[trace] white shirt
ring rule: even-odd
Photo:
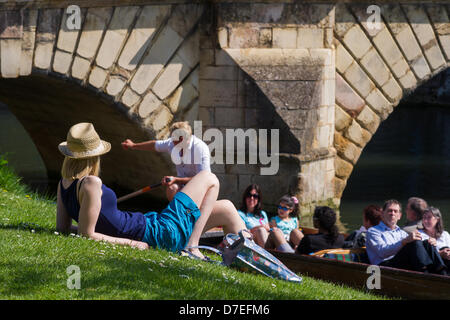
[[[436,240],[436,247],[439,251],[440,250],[445,247],[446,247],[450,248],[450,235],[447,231],[443,231],[443,232],[439,238],[437,239]],[[427,235],[424,230],[420,229],[419,230],[420,234],[421,232],[422,240],[426,240],[429,239],[428,233]]]
[[[190,140],[186,149],[182,150],[182,143],[175,146],[171,138],[164,140],[157,140],[155,144],[155,150],[159,152],[168,152],[171,156],[172,160],[176,166],[177,174],[178,177],[192,177],[203,170],[211,171],[210,166],[210,152],[208,147],[205,142],[193,135],[192,135]],[[183,156],[180,156],[180,151],[183,150]]]

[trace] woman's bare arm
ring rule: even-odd
[[[109,236],[101,233],[95,232],[95,228],[100,213],[101,205],[102,188],[101,190],[102,182],[98,177],[89,176],[84,179],[83,184],[80,190],[80,210],[78,228],[78,233],[83,236],[99,241],[105,241],[114,244],[126,245],[143,249],[148,249],[148,244],[144,242],[123,238]]]

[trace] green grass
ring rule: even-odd
[[[228,268],[185,258],[163,250],[151,250],[141,251],[133,248],[92,241],[75,235],[65,235],[57,234],[55,227],[56,206],[55,199],[50,199],[31,192],[24,186],[9,167],[7,161],[0,157],[0,299],[201,299],[255,299],[381,299],[383,297],[306,277],[301,285],[268,278],[263,276],[244,273]],[[69,276],[66,268],[74,264],[80,268],[80,289],[69,289],[66,284]]]

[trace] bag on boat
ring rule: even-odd
[[[368,263],[368,257],[365,248],[353,248],[349,249],[327,249],[316,252],[310,255],[341,261],[346,262],[355,262]]]
[[[269,277],[298,283],[302,283],[302,278],[290,270],[279,260],[266,250],[259,246],[250,238],[244,237],[243,232],[250,232],[246,230],[241,230],[238,235],[234,234],[227,234],[217,249],[200,245],[199,248],[208,249],[213,251],[222,257],[224,265],[233,267],[239,270],[253,273],[262,274]]]

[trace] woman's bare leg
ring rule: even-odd
[[[291,231],[290,236],[290,242],[294,245],[294,249],[296,249],[301,241],[303,239],[304,235],[299,229],[295,229]]]
[[[245,229],[245,224],[239,215],[234,205],[231,201],[227,200],[218,200],[214,205],[213,209],[209,218],[204,228],[203,233],[214,227],[223,227],[224,234],[231,233],[237,234],[240,230]]]
[[[190,197],[197,205],[200,210],[201,215],[197,220],[194,226],[193,231],[188,241],[187,247],[197,246],[200,238],[207,222],[208,221],[217,199],[219,191],[219,181],[215,175],[207,171],[202,171],[195,176],[188,183],[181,191]],[[204,257],[198,249],[188,249],[193,253],[200,257]]]
[[[180,192],[180,186],[177,184],[175,183],[167,187],[166,188],[166,196],[169,202],[172,201],[175,195],[179,190]]]
[[[264,248],[266,242],[269,236],[269,232],[263,227],[258,227],[250,230],[253,236],[255,243]]]

